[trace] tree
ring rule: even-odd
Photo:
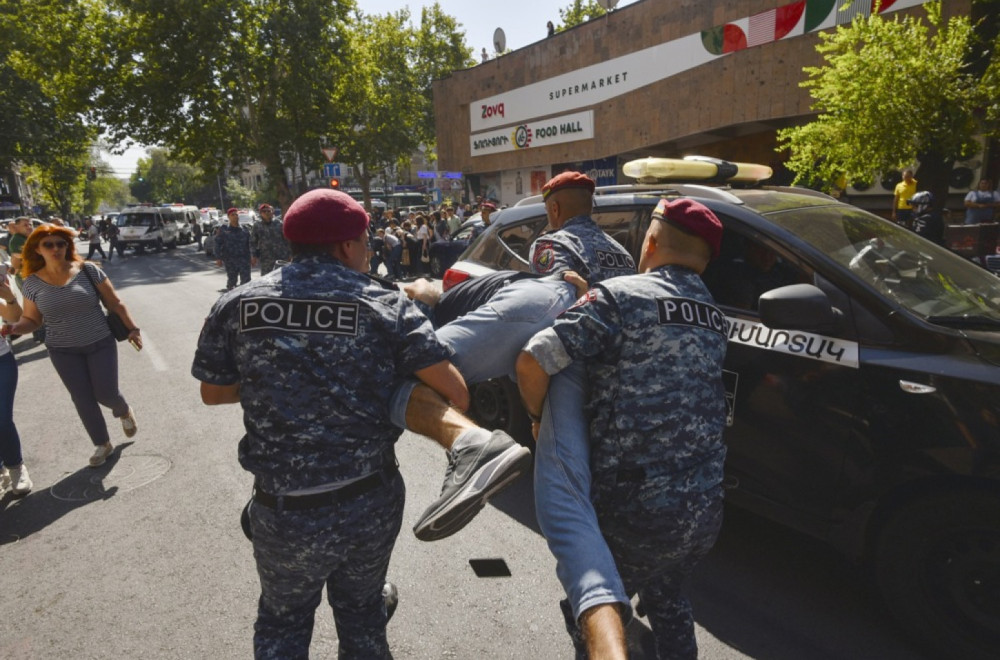
[[[32,166],[32,177],[48,200],[66,216],[87,171],[81,166],[96,133],[91,111],[94,92],[103,84],[107,63],[104,45],[112,22],[100,0],[36,0],[31,3],[4,1],[0,4],[0,106],[0,163],[18,161]]]
[[[959,16],[943,21],[939,1],[925,4],[927,18],[894,15],[890,20],[879,15],[857,19],[831,33],[821,33],[817,48],[825,60],[824,66],[804,68],[809,78],[801,84],[810,90],[818,117],[808,124],[778,131],[779,150],[789,149],[788,168],[797,173],[796,181],[832,182],[846,176],[849,180],[870,182],[877,173],[899,169],[919,160],[918,180],[943,204],[947,194],[949,173],[955,160],[971,157],[978,148],[972,136],[996,134],[996,116],[983,111],[996,105],[996,87],[988,75],[975,75],[970,64],[980,45],[969,17]],[[996,76],[997,50],[992,50],[990,70]]]
[[[423,9],[419,28],[410,27],[410,12],[403,10],[382,16],[358,14],[349,38],[347,50],[351,65],[340,82],[337,97],[346,119],[342,124],[329,126],[327,134],[333,137],[339,150],[341,160],[352,165],[362,188],[365,205],[370,208],[370,184],[378,176],[408,162],[410,155],[421,144],[432,145],[434,141],[432,82],[456,69],[473,65],[471,50],[464,45],[464,35],[453,18],[444,14],[437,3]]]
[[[595,0],[574,0],[571,5],[563,9],[558,9],[562,23],[556,27],[556,31],[560,32],[566,29],[574,27],[599,17],[603,16],[608,12]]]
[[[162,148],[153,148],[149,150],[149,158],[140,159],[137,164],[137,174],[133,176],[131,188],[134,196],[140,201],[158,203],[193,202],[204,187],[204,176],[201,170],[194,166],[172,159],[170,150]]]
[[[149,144],[172,144],[176,157],[197,164],[211,176],[252,159],[263,164],[277,189],[279,203],[286,208],[293,196],[285,172],[305,161],[306,166],[318,163],[320,130],[339,121],[335,90],[347,64],[342,53],[348,16],[354,5],[352,0],[299,0],[292,2],[275,0],[107,0],[116,12],[120,32],[112,49],[112,66],[118,76],[103,89],[98,103],[114,141],[130,138]]]

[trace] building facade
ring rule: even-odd
[[[624,183],[620,166],[629,159],[651,155],[673,157],[695,154],[767,164],[775,170],[774,182],[788,183],[791,179],[776,148],[776,130],[809,121],[811,97],[799,84],[805,79],[803,67],[820,65],[816,35],[876,9],[885,16],[900,12],[923,14],[923,0],[748,0],[717,2],[644,0],[434,83],[439,169],[461,171],[467,179],[467,195],[488,197],[508,205],[537,192],[550,175],[569,168],[588,172],[602,185]],[[946,15],[970,14],[972,0],[949,0],[943,4]]]

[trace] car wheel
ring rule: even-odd
[[[510,378],[505,377],[470,386],[470,401],[469,416],[482,427],[493,430],[503,430],[524,446],[534,447],[534,440],[531,433],[531,422],[523,408],[517,386]]]
[[[445,269],[440,257],[441,256],[435,255],[430,256],[430,270],[432,275],[437,278],[441,278],[443,276]]]
[[[178,241],[175,237],[170,243],[166,244],[166,248],[169,250],[177,249],[176,248],[178,245]]]
[[[986,492],[954,492],[921,498],[897,511],[882,528],[877,538],[873,560],[880,591],[889,610],[912,634],[937,650],[941,657],[994,658],[1000,645],[1000,497]]]

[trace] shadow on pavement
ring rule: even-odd
[[[105,490],[102,484],[121,456],[122,450],[134,444],[130,442],[115,446],[114,451],[104,465],[96,468],[84,467],[70,474],[48,488],[31,492],[26,496],[17,498],[8,493],[0,500],[0,546],[16,542],[44,529],[67,514],[83,506],[114,497],[118,490],[117,485]],[[55,489],[61,494],[56,496]]]

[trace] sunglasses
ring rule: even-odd
[[[55,241],[43,241],[38,244],[45,249],[59,249],[64,248],[69,244],[65,241],[61,240]]]

